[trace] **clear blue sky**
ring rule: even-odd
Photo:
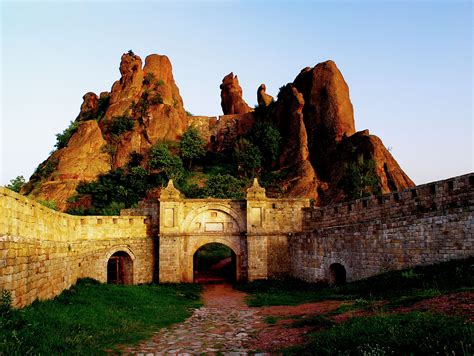
[[[47,158],[55,143],[55,134],[62,131],[78,114],[84,93],[107,91],[119,76],[120,55],[130,49],[143,58],[152,53],[166,54],[171,60],[175,77],[187,110],[200,115],[221,115],[219,85],[224,75],[232,71],[238,75],[247,102],[253,106],[256,102],[256,88],[265,82],[269,94],[276,96],[279,87],[293,80],[302,68],[329,59],[336,61],[349,86],[358,130],[367,129],[380,137],[410,177],[418,184],[450,177],[473,171],[473,46],[472,42],[473,12],[471,1],[409,1],[245,2],[241,1],[167,2],[1,2],[1,138],[0,185],[19,175],[30,176],[38,164]]]

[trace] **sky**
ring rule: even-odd
[[[131,49],[143,59],[151,53],[165,54],[171,59],[174,77],[187,110],[196,115],[221,115],[219,86],[224,76],[232,71],[238,75],[245,100],[253,107],[256,103],[256,89],[265,82],[269,94],[275,97],[280,87],[294,80],[301,69],[329,59],[335,61],[349,86],[357,130],[367,129],[382,139],[402,168],[418,184],[449,178],[473,171],[473,10],[471,1],[272,1],[151,1],[141,2],[109,1],[33,1],[25,2],[0,0],[1,23],[0,88],[0,186],[19,175],[28,178],[54,148],[56,134],[61,132],[77,117],[84,93],[109,91],[114,81],[119,79],[120,56]]]

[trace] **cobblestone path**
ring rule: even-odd
[[[219,284],[215,285],[205,285],[203,293],[204,306],[196,310],[193,315],[183,322],[157,332],[152,338],[137,345],[123,350],[123,354],[156,355],[172,354],[181,355],[222,353],[232,355],[246,355],[248,350],[246,348],[250,343],[256,332],[256,328],[261,322],[256,310],[248,308],[244,301],[245,294],[235,290],[230,285]]]

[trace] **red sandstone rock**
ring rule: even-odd
[[[239,84],[237,76],[235,76],[232,72],[224,77],[220,86],[221,92],[221,105],[224,115],[235,114],[244,114],[253,111],[248,105],[242,98],[242,89]]]
[[[257,90],[257,102],[259,106],[268,106],[274,101],[273,97],[267,94],[266,92],[266,88],[265,84],[261,84]]]
[[[77,118],[78,121],[87,120],[94,118],[97,115],[99,99],[95,93],[89,92],[83,96],[83,103],[81,107],[80,113]]]
[[[366,132],[355,133],[354,118],[347,85],[333,61],[329,61],[302,70],[293,83],[284,87],[274,105],[268,106],[274,98],[265,93],[265,85],[261,85],[258,90],[258,103],[265,107],[263,111],[253,112],[242,98],[242,91],[237,78],[232,72],[224,78],[221,87],[222,108],[225,114],[218,120],[209,117],[207,125],[200,116],[200,130],[209,130],[204,136],[210,141],[208,147],[215,151],[230,151],[236,139],[248,134],[256,120],[270,120],[279,127],[283,141],[281,154],[275,168],[288,174],[279,182],[286,196],[315,198],[318,205],[343,200],[345,196],[338,184],[344,172],[343,167],[362,153],[366,159],[374,160],[383,193],[413,186],[413,182],[402,170],[378,137],[370,135]],[[146,158],[150,147],[159,140],[177,140],[191,122],[185,112],[182,99],[173,77],[171,64],[167,56],[153,55],[147,56],[143,70],[141,58],[129,52],[122,56],[120,67],[121,79],[114,84],[110,93],[101,93],[101,100],[110,95],[110,105],[106,108],[99,108],[99,98],[93,93],[86,93],[77,121],[83,122],[66,147],[53,153],[42,165],[58,164],[50,176],[41,178],[38,174],[33,175],[22,192],[36,198],[55,201],[60,209],[64,209],[66,199],[73,195],[79,181],[93,181],[99,174],[127,165],[131,151],[141,153]],[[134,129],[114,138],[107,131],[107,125],[121,115],[134,119]],[[98,124],[96,120],[99,109],[105,110],[105,114]]]
[[[345,136],[350,136],[355,132],[355,128],[352,104],[349,97],[349,89],[341,73],[333,61],[326,61],[317,65],[313,68],[306,68],[302,70],[295,80],[293,84],[303,95],[305,102],[305,106],[303,110],[304,118],[305,123],[311,148],[310,154],[312,163],[316,166],[316,170],[320,176],[325,178],[326,173],[323,168],[329,164],[328,157],[328,153],[334,150],[336,144]]]
[[[32,191],[29,195],[30,198],[54,201],[59,209],[63,210],[66,206],[66,200],[73,195],[78,184],[82,181],[91,181],[96,179],[98,175],[108,172],[111,168],[109,155],[102,150],[107,143],[103,138],[96,120],[91,120],[81,123],[77,131],[70,139],[67,147],[53,153],[48,160],[52,162],[57,162],[55,170],[45,181],[41,183],[39,188]]]
[[[303,110],[305,103],[302,94],[294,87],[290,83],[281,89],[281,91],[273,113],[274,119],[283,135],[283,150],[279,159],[281,169],[286,169],[289,173],[285,178],[284,186],[286,191],[285,194],[294,197],[306,197],[316,199],[318,198],[317,186],[318,180],[314,169],[309,160],[309,155],[307,134],[303,118]]]
[[[183,106],[183,102],[173,77],[171,64],[167,56],[151,55],[147,57],[143,69],[140,57],[129,52],[122,56],[120,66],[121,79],[113,84],[111,93],[101,93],[101,99],[110,94],[110,102],[99,125],[95,119],[98,112],[99,99],[95,93],[86,93],[77,121],[91,120],[83,123],[72,137],[66,147],[54,153],[48,160],[57,162],[57,166],[52,175],[45,180],[33,175],[24,193],[31,197],[55,201],[60,210],[66,207],[66,199],[73,195],[79,181],[90,181],[96,179],[99,174],[106,173],[112,168],[122,167],[128,163],[131,152],[138,152],[146,157],[150,147],[159,140],[177,140],[188,126],[188,119]],[[106,130],[107,125],[121,115],[134,119],[134,130],[124,133],[118,138],[110,136]]]

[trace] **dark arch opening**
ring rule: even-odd
[[[108,261],[107,266],[107,283],[128,285],[133,283],[133,262],[130,256],[126,252],[122,251],[118,251],[111,256]]]
[[[232,249],[221,243],[210,243],[202,246],[193,254],[193,264],[194,282],[199,283],[219,283],[234,282],[236,279],[236,255]]]
[[[334,284],[337,285],[346,283],[346,271],[345,267],[341,264],[337,263],[334,263],[330,265],[329,269],[330,273],[329,280],[330,284]]]

